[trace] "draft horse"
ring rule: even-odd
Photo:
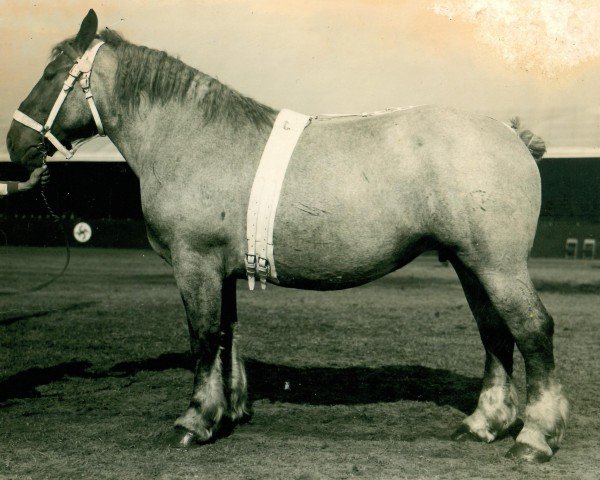
[[[427,250],[438,250],[454,266],[480,330],[486,354],[483,384],[476,410],[465,418],[452,437],[491,442],[512,426],[517,416],[517,396],[512,380],[514,344],[524,357],[527,380],[527,402],[524,425],[507,456],[534,461],[547,461],[559,447],[565,428],[568,404],[554,373],[553,320],[537,296],[526,265],[540,210],[540,177],[534,157],[518,134],[492,118],[433,106],[424,106],[377,116],[314,120],[304,131],[293,153],[283,186],[275,221],[274,244],[279,286],[327,291],[361,285],[402,267]],[[49,130],[13,121],[6,141],[12,161],[32,167],[41,165],[46,155],[55,152],[56,142],[49,143],[48,130],[68,150],[73,142],[96,135],[98,115],[104,130],[139,178],[144,218],[151,247],[171,265],[186,311],[192,351],[197,363],[191,400],[185,413],[175,421],[183,430],[180,443],[185,446],[215,438],[226,424],[236,424],[247,415],[247,379],[236,346],[236,280],[245,278],[245,221],[252,182],[277,111],[244,96],[165,53],[130,43],[109,29],[97,34],[97,15],[90,10],[76,36],[57,45],[42,77],[18,110],[43,126],[71,68],[97,38],[103,40],[88,76],[97,115],[88,108],[82,89],[71,90]]]

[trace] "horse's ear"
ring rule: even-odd
[[[82,21],[80,29],[75,39],[75,43],[82,51],[86,50],[94,38],[95,38],[98,26],[98,19],[96,14],[94,10],[90,9],[87,15]]]

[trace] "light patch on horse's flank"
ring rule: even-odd
[[[592,0],[557,0],[541,2],[537,0],[436,0],[432,9],[433,13],[454,19],[465,21],[475,26],[475,35],[482,41],[497,50],[507,63],[528,70],[537,71],[548,77],[555,77],[564,71],[600,56],[600,37],[597,32],[600,21],[600,4]]]

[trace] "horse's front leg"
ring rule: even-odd
[[[243,362],[239,354],[236,337],[237,323],[236,278],[232,276],[225,279],[222,291],[221,322],[221,345],[220,354],[222,365],[222,371],[225,393],[228,403],[227,418],[233,425],[249,419],[250,413],[247,403],[247,383],[245,370]]]
[[[218,431],[222,418],[229,408],[223,378],[223,367],[220,354],[224,334],[221,328],[222,296],[224,283],[224,276],[221,257],[217,255],[203,255],[187,252],[177,252],[173,257],[173,267],[176,280],[186,311],[192,353],[196,361],[195,373],[193,390],[189,406],[185,413],[176,420],[175,425],[185,431],[179,445],[186,447],[197,442],[207,442]]]

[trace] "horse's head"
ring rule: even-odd
[[[101,129],[101,123],[95,122],[93,100],[88,107],[83,79],[87,76],[88,83],[91,65],[88,59],[90,50],[98,40],[95,40],[98,22],[95,12],[91,9],[84,19],[77,35],[72,40],[62,43],[59,51],[45,69],[42,76],[26,99],[21,104],[15,115],[7,136],[7,147],[12,161],[32,167],[41,165],[46,155],[51,155],[58,149],[69,158],[72,141],[89,137]],[[77,81],[81,82],[83,88],[72,88]]]

